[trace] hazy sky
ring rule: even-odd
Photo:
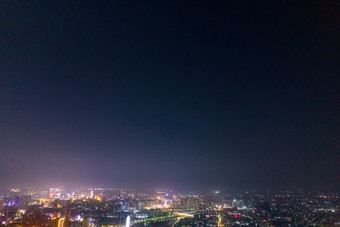
[[[309,189],[339,190],[340,111],[339,90],[339,20],[339,4],[335,1],[277,1],[263,2],[251,1],[233,4],[227,1],[4,1],[0,5],[0,185],[53,185],[57,184],[150,187],[187,187],[196,188],[217,187],[235,189],[300,187]]]

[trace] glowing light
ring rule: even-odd
[[[127,216],[126,221],[126,227],[130,227],[130,216]]]
[[[174,213],[180,216],[189,217],[194,217],[194,215],[192,214],[185,213],[179,212]]]
[[[222,227],[223,226],[222,221],[222,216],[220,216],[222,215],[218,216],[218,227]]]
[[[64,226],[64,222],[65,218],[60,218],[58,222],[58,227],[63,227]]]

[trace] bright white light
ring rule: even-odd
[[[126,227],[130,227],[130,216],[127,216],[126,221]]]

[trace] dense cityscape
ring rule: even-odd
[[[275,192],[271,191],[246,191],[234,193],[228,193],[216,190],[197,192],[181,192],[167,189],[145,190],[102,188],[80,188],[56,187],[47,189],[27,188],[10,188],[6,190],[2,190],[0,196],[1,226],[44,226],[69,227],[110,226],[114,227],[133,226],[170,226],[174,227],[187,226],[209,226],[213,227],[230,226],[340,226],[340,198],[338,193],[307,193],[301,190]]]
[[[257,1],[185,0],[107,0],[103,1],[83,0],[74,1],[66,0],[50,1],[0,0],[0,227],[230,227],[243,226],[274,227],[340,227],[340,54],[340,0]]]

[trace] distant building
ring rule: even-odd
[[[17,206],[20,204],[20,197],[18,196],[17,195],[14,199],[14,205]]]
[[[20,196],[20,204],[22,207],[27,206],[31,203],[32,197],[33,196]]]
[[[189,210],[193,210],[199,208],[201,204],[201,200],[197,197],[184,197],[186,198],[181,198],[181,207],[182,207]]]
[[[265,211],[269,212],[271,210],[270,203],[266,201],[259,201],[258,203],[257,201],[256,208],[258,211]]]
[[[56,188],[50,188],[50,192],[49,197],[51,199],[57,199],[61,198],[61,195],[62,189]]]
[[[90,218],[89,217],[85,217],[82,222],[82,227],[89,227],[90,225]]]
[[[65,227],[69,227],[70,225],[71,209],[71,205],[69,201],[68,201],[66,206],[65,207],[64,221],[65,219],[64,224]]]
[[[125,211],[126,212],[129,210],[129,206],[128,202],[122,202],[121,205],[121,210]]]
[[[153,207],[154,203],[154,200],[146,200],[146,207]]]
[[[137,201],[135,206],[137,210],[143,210],[144,208],[145,206],[146,208],[146,202],[144,201]]]
[[[244,207],[244,202],[242,200],[238,200],[234,199],[232,202],[232,208],[234,208],[239,209]]]

